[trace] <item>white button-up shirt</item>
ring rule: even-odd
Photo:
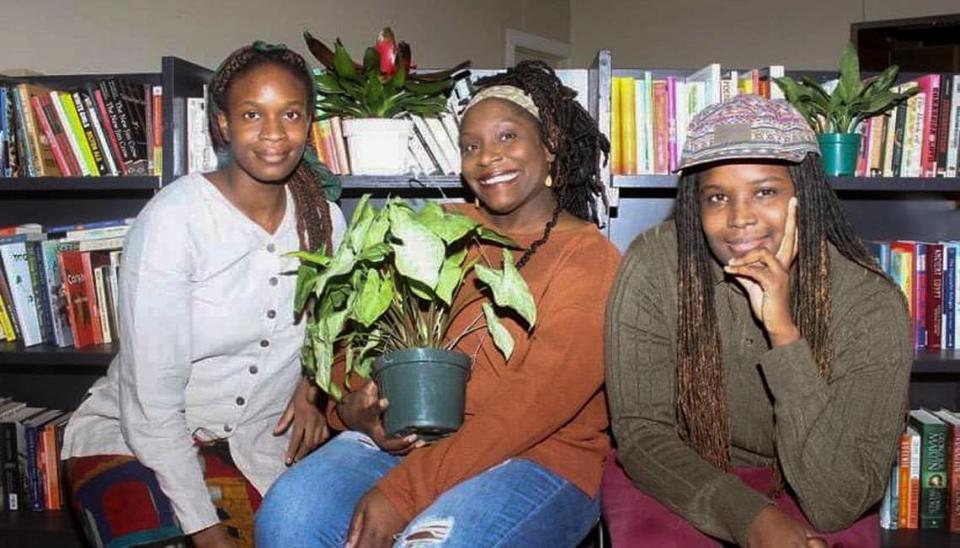
[[[284,219],[272,235],[240,212],[202,174],[190,174],[165,187],[145,206],[128,233],[121,266],[119,306],[120,352],[71,419],[65,433],[62,458],[111,454],[132,455],[156,473],[163,492],[169,497],[185,534],[190,534],[220,522],[206,488],[194,440],[228,439],[231,455],[241,471],[262,494],[285,468],[284,455],[290,435],[274,436],[273,431],[301,375],[300,349],[304,339],[304,321],[294,325],[293,304],[297,260],[283,255],[299,248],[293,199],[288,192]],[[338,207],[331,203],[335,244],[341,239],[345,223]]]

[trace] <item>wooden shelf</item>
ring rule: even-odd
[[[158,190],[161,186],[161,178],[157,176],[126,176],[122,177],[50,177],[28,178],[0,178],[0,192],[29,192],[74,191],[78,192],[95,191],[140,190]]]
[[[34,366],[74,366],[84,368],[104,369],[112,360],[118,349],[115,344],[105,344],[89,346],[79,349],[71,346],[62,348],[47,344],[33,346],[26,348],[17,343],[3,342],[0,346],[0,370],[5,366],[23,365]]]
[[[80,548],[86,545],[81,539],[81,534],[67,510],[34,512],[26,510],[12,512],[6,511],[0,513],[0,546],[11,548],[42,546],[46,547],[69,548]]]
[[[828,179],[832,187],[838,191],[877,192],[896,192],[900,193],[921,192],[960,192],[960,178],[894,178],[872,177],[832,177]],[[619,175],[613,177],[613,186],[617,188],[648,189],[675,189],[677,182],[677,175],[633,175],[629,176]]]

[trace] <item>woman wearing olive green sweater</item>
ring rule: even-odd
[[[750,546],[818,546],[841,541],[845,547],[880,545],[876,514],[862,517],[882,496],[903,427],[912,354],[908,314],[903,297],[877,267],[853,231],[818,165],[816,140],[800,115],[788,105],[750,96],[707,108],[691,122],[681,164],[676,220],[643,234],[629,247],[608,304],[607,325],[607,387],[619,460],[607,464],[602,491],[603,509],[615,546],[717,546],[720,539]]]

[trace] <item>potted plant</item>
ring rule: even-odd
[[[799,81],[787,76],[774,79],[787,99],[806,119],[818,136],[824,168],[828,175],[854,175],[861,137],[857,130],[858,126],[867,118],[884,113],[916,93],[917,88],[898,93],[892,89],[899,70],[897,65],[890,66],[878,76],[861,81],[858,56],[853,45],[848,43],[841,59],[839,79],[832,90],[808,76],[802,76]]]
[[[342,116],[353,174],[390,175],[405,172],[408,142],[412,132],[412,124],[406,115],[437,116],[446,109],[448,97],[457,79],[467,75],[468,60],[446,71],[430,73],[411,72],[411,48],[404,42],[396,42],[392,31],[388,26],[379,33],[375,46],[366,48],[361,64],[353,60],[338,38],[332,50],[305,31],[304,38],[309,49],[325,69],[316,79],[319,99],[317,106],[321,118]]]
[[[382,396],[391,400],[383,421],[388,436],[415,432],[427,440],[455,431],[462,423],[465,389],[470,367],[470,357],[453,350],[466,334],[486,328],[497,348],[509,359],[515,342],[499,318],[506,313],[520,319],[529,330],[536,324],[536,309],[531,293],[514,265],[510,248],[514,242],[464,215],[444,211],[436,202],[429,202],[418,212],[401,198],[389,198],[380,210],[373,209],[367,194],[360,199],[339,247],[333,252],[296,252],[302,263],[298,270],[295,309],[306,317],[307,335],[302,353],[304,367],[312,373],[318,386],[338,401],[351,387],[347,380],[342,387],[331,380],[335,355],[343,358],[346,374],[375,379]],[[451,322],[464,308],[458,297],[467,285],[464,278],[473,271],[486,299],[481,314],[461,332],[449,333]],[[470,244],[482,241],[503,246],[503,263],[500,269],[479,263],[479,257],[467,257]]]

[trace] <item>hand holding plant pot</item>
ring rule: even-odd
[[[529,330],[536,323],[536,310],[532,295],[514,265],[510,248],[513,242],[464,215],[446,212],[432,201],[417,213],[402,199],[392,198],[377,212],[365,195],[359,202],[339,248],[333,254],[297,252],[302,264],[299,270],[295,308],[307,318],[307,338],[303,351],[303,362],[321,388],[339,401],[350,386],[339,386],[331,380],[335,354],[343,352],[346,374],[376,379],[381,395],[391,401],[384,418],[387,437],[414,432],[428,440],[455,431],[461,424],[470,358],[453,350],[461,339],[473,331],[487,329],[497,348],[509,359],[515,342],[499,319],[507,313],[521,318]],[[451,322],[459,313],[458,299],[468,273],[474,272],[490,302],[482,304],[483,314],[472,321],[462,333],[447,333]],[[502,270],[478,263],[479,257],[467,257],[470,244],[483,241],[504,245]]]
[[[789,77],[776,78],[775,82],[783,91],[787,100],[800,112],[818,135],[825,169],[828,175],[850,175],[854,173],[861,136],[855,130],[866,119],[886,112],[918,91],[913,89],[900,93],[892,89],[899,70],[897,65],[890,66],[877,77],[861,81],[858,56],[852,44],[848,44],[841,59],[839,80],[830,93],[824,85],[807,76],[802,76],[799,81]]]

